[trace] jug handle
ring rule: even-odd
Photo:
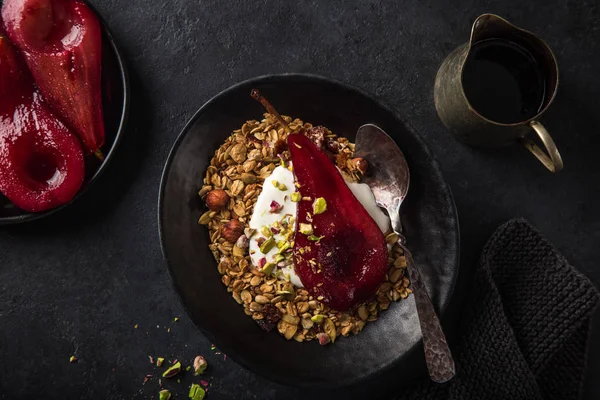
[[[547,153],[529,139],[525,138],[521,138],[520,141],[547,169],[554,173],[558,172],[563,169],[563,162],[560,154],[553,140],[547,130],[539,121],[533,120],[529,124],[531,128],[535,131],[546,149]]]

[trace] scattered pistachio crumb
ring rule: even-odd
[[[272,237],[269,238],[260,245],[260,250],[263,254],[267,254],[275,245],[275,239]]]
[[[317,323],[321,323],[323,321],[324,315],[320,314],[318,314],[311,317],[312,322]]]
[[[311,224],[304,223],[300,223],[299,226],[300,233],[304,234],[305,235],[312,235],[313,233],[313,228]]]
[[[267,275],[271,275],[275,266],[275,264],[270,262],[268,263],[266,263],[260,271]]]
[[[181,364],[180,362],[176,362],[175,364],[170,367],[164,372],[162,376],[165,378],[169,378],[173,377],[178,374],[181,370]]]
[[[315,215],[324,213],[327,209],[327,205],[326,201],[323,197],[319,197],[314,201],[313,206],[313,212]]]
[[[164,358],[159,357],[158,359],[157,357],[156,365],[159,367],[161,367],[164,362]]]
[[[295,192],[290,195],[292,202],[299,202],[301,199],[301,194],[299,192]]]
[[[272,236],[272,233],[270,229],[266,226],[262,226],[260,229],[261,234],[266,237],[268,238]]]
[[[138,329],[138,324],[135,324],[134,327],[134,329]]]
[[[324,238],[326,236],[320,236],[318,237],[313,234],[308,237],[309,240],[317,242],[317,243],[321,241],[320,240]]]
[[[185,370],[186,371],[190,371],[191,370],[191,366],[187,366]]]
[[[291,246],[290,242],[285,242],[281,248],[280,247],[279,252],[280,254],[291,248]]]
[[[179,320],[178,316],[177,318],[176,316],[174,319],[174,322],[178,322]]]
[[[70,363],[74,363],[78,361],[77,357],[76,357],[72,355],[69,360]]]
[[[164,389],[160,391],[159,392],[159,400],[168,400],[171,398],[171,394],[168,390]]]
[[[197,356],[194,360],[194,375],[198,375],[202,374],[206,371],[208,364],[204,357],[200,356]]]
[[[189,398],[193,400],[203,400],[205,396],[205,391],[200,385],[196,384],[192,384],[189,393]]]

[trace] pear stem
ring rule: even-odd
[[[288,125],[282,117],[267,99],[256,89],[252,89],[251,93],[251,97],[260,102],[263,106],[270,114],[274,115],[284,128],[287,134],[291,133],[291,130]]]

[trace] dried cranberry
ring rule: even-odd
[[[263,318],[264,319],[256,321],[263,330],[268,332],[272,330],[277,324],[277,323],[281,318],[281,313],[277,307],[271,304],[265,304],[262,310]]]

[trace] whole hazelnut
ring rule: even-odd
[[[221,232],[222,237],[226,239],[229,243],[235,244],[240,236],[244,234],[244,225],[239,221],[234,219],[226,223],[222,228],[222,234]]]
[[[359,158],[354,158],[353,161],[355,164],[358,171],[363,175],[366,173],[368,166],[368,162],[363,158],[357,157]]]
[[[207,195],[205,199],[207,207],[212,211],[216,211],[221,210],[225,208],[229,202],[229,196],[224,190],[220,189],[215,189],[210,191]]]

